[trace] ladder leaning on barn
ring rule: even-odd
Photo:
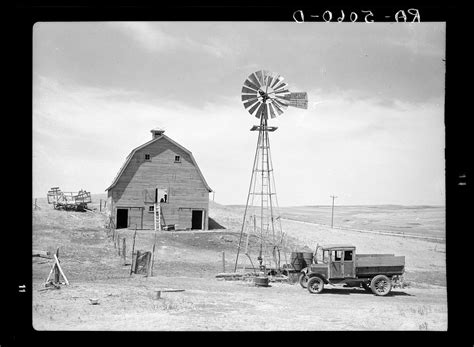
[[[160,202],[155,202],[154,205],[154,240],[151,259],[151,264],[150,262],[149,267],[148,276],[153,276],[153,271],[154,257],[156,245],[157,233],[157,228],[160,233],[161,231],[161,206]]]

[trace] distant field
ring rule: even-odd
[[[437,206],[410,206],[388,205],[380,205],[376,206],[335,206],[334,213],[334,226],[346,228],[352,228],[356,229],[388,231],[395,233],[401,233],[437,237],[445,237],[446,228],[445,217],[445,207]],[[281,217],[285,218],[327,225],[331,225],[331,206],[303,206],[299,207],[288,207],[280,208]]]
[[[337,206],[336,204],[334,211],[334,227],[366,230],[385,231],[400,234],[416,235],[441,238],[445,238],[446,234],[446,211],[444,206],[413,206],[391,205],[377,205]],[[280,214],[282,218],[325,225],[331,225],[331,206],[294,206],[292,207],[280,207]],[[92,201],[91,208],[99,208],[100,199],[104,202],[107,198],[106,193],[100,194],[92,194]],[[222,208],[227,207],[234,213],[243,214],[244,206],[240,205],[220,205]],[[39,201],[45,201],[47,198],[40,198]],[[209,204],[213,205],[212,200]]]
[[[430,237],[445,238],[446,231],[445,212],[445,207],[441,206],[412,206],[388,205],[360,206],[335,206],[334,211],[334,226],[344,228],[366,230],[383,231],[401,234],[417,235]],[[329,226],[331,225],[331,206],[296,206],[294,207],[280,207],[280,214],[283,219],[287,219],[313,223]],[[227,205],[230,208],[243,214],[244,206],[238,205]]]

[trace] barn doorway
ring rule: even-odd
[[[203,229],[203,211],[201,210],[192,210],[192,223],[191,229],[199,229],[199,230]]]
[[[116,228],[118,229],[123,228],[127,228],[128,226],[128,209],[122,209],[118,208],[117,211],[116,222]]]

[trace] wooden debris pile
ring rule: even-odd
[[[53,205],[54,209],[63,210],[84,211],[88,210],[87,204],[92,202],[90,193],[82,189],[78,192],[64,192],[59,189],[59,187],[53,187],[47,194],[48,203]]]

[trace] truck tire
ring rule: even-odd
[[[383,275],[377,275],[371,280],[370,287],[372,291],[375,295],[381,296],[385,296],[386,295],[391,291],[391,287],[392,287],[391,281],[387,276]]]
[[[301,273],[298,278],[298,281],[302,288],[307,288],[308,279],[305,273]]]
[[[324,281],[319,277],[311,277],[307,282],[307,288],[309,292],[313,294],[317,294],[321,293],[324,288]]]

